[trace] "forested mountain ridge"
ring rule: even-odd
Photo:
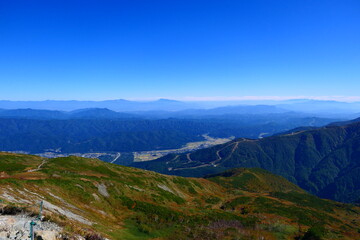
[[[208,134],[214,137],[251,137],[256,138],[261,134],[271,134],[304,125],[320,126],[329,123],[331,119],[322,118],[296,117],[292,115],[263,115],[255,116],[243,115],[236,118],[178,119],[171,118],[167,119],[138,119],[134,118],[114,119],[105,119],[104,117],[122,114],[100,109],[88,111],[78,111],[74,113],[75,119],[35,119],[13,118],[0,118],[0,151],[23,151],[31,153],[41,153],[53,149],[59,149],[62,153],[113,152],[128,152],[180,148],[187,143],[202,140],[202,134]],[[54,112],[47,112],[48,116],[53,116]],[[36,111],[35,115],[39,112],[44,116],[41,111]]]
[[[199,150],[188,154],[169,155],[151,162],[135,163],[134,166],[173,175],[188,176],[202,176],[206,174],[219,172],[233,167],[259,167],[280,175],[297,184],[304,189],[321,197],[347,202],[355,202],[360,200],[360,122],[356,121],[343,125],[339,124],[331,125],[317,129],[300,131],[256,140],[243,138],[221,145]]]

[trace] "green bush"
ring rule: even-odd
[[[215,196],[208,198],[205,200],[206,203],[211,204],[216,204],[220,202],[221,200],[221,199]]]
[[[250,197],[240,197],[236,198],[229,202],[225,203],[222,207],[224,209],[232,209],[238,206],[239,205],[241,205],[246,204],[250,202],[252,198]]]
[[[324,239],[324,238],[326,234],[326,230],[323,225],[317,224],[308,229],[308,230],[305,234],[301,239],[304,240],[320,240]]]

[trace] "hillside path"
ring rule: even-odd
[[[31,169],[26,172],[32,172],[39,171],[43,165],[47,162],[47,159],[44,159],[40,165],[35,169]]]
[[[110,163],[114,163],[121,155],[122,154],[118,152],[117,155]]]

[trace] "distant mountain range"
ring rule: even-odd
[[[177,156],[170,155],[158,160],[139,164],[134,166],[155,170],[163,173],[187,176],[202,176],[208,173],[214,173],[233,167],[260,167],[281,175],[298,184],[305,189],[319,196],[342,201],[357,201],[360,197],[358,188],[354,187],[358,183],[355,177],[357,169],[357,129],[353,135],[347,133],[359,120],[339,121],[348,120],[350,116],[358,116],[356,107],[358,103],[344,103],[328,101],[317,101],[301,100],[275,105],[245,105],[229,106],[206,109],[189,109],[190,104],[177,101],[163,99],[153,102],[136,102],[120,100],[96,102],[66,101],[20,102],[0,101],[0,145],[0,151],[23,151],[31,153],[41,153],[47,151],[60,151],[64,153],[119,152],[149,151],[154,150],[179,148],[190,142],[202,140],[201,134],[208,134],[214,137],[227,137],[234,136],[242,139],[220,146]],[[39,109],[5,109],[11,106],[27,106],[31,104]],[[295,112],[290,109],[313,111],[318,110],[313,113]],[[67,109],[67,111],[41,109],[41,108]],[[117,111],[111,110],[105,106],[113,106]],[[263,137],[268,137],[260,140],[251,140],[246,138],[258,139]],[[315,129],[330,123],[327,127]],[[92,106],[96,108],[78,108]],[[339,183],[346,182],[345,187]],[[343,190],[346,194],[340,194]]]
[[[106,108],[101,108],[81,109],[68,112],[53,110],[41,110],[33,109],[27,108],[29,109],[9,109],[11,110],[0,109],[0,118],[8,118],[31,119],[117,119],[136,118],[140,118],[140,116],[133,114],[127,113],[123,113],[112,111]]]
[[[323,114],[327,114],[331,113],[336,114],[360,113],[360,102],[352,102],[352,103],[333,101],[310,100],[303,99],[305,100],[299,100],[295,101],[295,100],[287,102],[276,104],[278,107],[289,110],[299,112],[310,113]]]
[[[106,108],[92,108],[90,109],[81,109],[67,112],[63,111],[51,110],[26,109],[9,109],[11,110],[4,109],[0,109],[0,118],[5,118],[28,119],[125,119],[138,118],[142,118],[142,116],[134,114],[118,112],[113,111]]]
[[[154,114],[160,114],[164,112],[179,112],[174,115],[202,115],[235,114],[255,114],[276,113],[289,111],[307,113],[318,116],[332,116],[342,114],[347,114],[349,118],[356,117],[350,114],[360,114],[360,102],[346,103],[347,102],[328,101],[312,100],[304,99],[280,101],[200,101],[188,102],[165,99],[161,99],[154,101],[132,101],[121,99],[116,100],[96,101],[77,101],[73,100],[67,101],[58,101],[54,100],[40,101],[12,101],[0,100],[0,109],[29,109],[46,110],[71,111],[83,109],[106,108],[118,112],[151,112]]]
[[[267,114],[290,113],[289,111],[274,106],[260,105],[254,106],[232,106],[210,109],[193,109],[178,111],[142,111],[118,112],[105,108],[91,108],[79,109],[71,111],[46,110],[32,109],[0,109],[0,118],[14,118],[37,119],[105,119],[148,118],[168,118],[172,117],[189,118],[202,118],[227,115],[233,116],[236,115],[256,115]],[[294,115],[300,116],[302,114],[293,114]]]
[[[71,111],[46,110],[38,109],[0,109],[0,118],[12,118],[35,119],[121,119],[138,118],[136,119],[145,118],[155,118],[159,119],[166,118],[205,118],[222,116],[233,117],[240,115],[262,115],[286,113],[296,116],[312,116],[306,114],[296,113],[273,106],[261,105],[257,105],[255,106],[232,106],[209,109],[191,109],[179,111],[142,111],[120,112],[114,111],[107,108],[91,108],[79,109]]]
[[[256,105],[252,106],[231,106],[208,109],[190,109],[178,111],[164,111],[160,110],[144,111],[127,111],[119,112],[111,110],[107,108],[87,108],[68,111],[48,110],[27,108],[25,109],[0,109],[0,118],[36,119],[118,119],[165,119],[169,118],[190,119],[208,119],[212,118],[233,119],[256,118],[262,118],[266,123],[266,118],[273,119],[274,117],[283,115],[287,117],[300,118],[310,117],[327,118],[343,120],[353,119],[360,116],[360,113],[336,113],[332,112],[324,113],[314,113],[296,112],[284,109],[276,106],[264,105]]]
[[[297,184],[306,190],[321,197],[347,202],[353,202],[360,201],[360,118],[349,122],[338,123],[315,129],[300,129],[278,136],[268,137],[258,140],[242,138],[224,144],[186,154],[168,155],[157,160],[133,164],[133,166],[155,171],[166,174],[185,176],[202,176],[207,174],[220,172],[230,168],[241,167],[259,167],[280,175]]]
[[[95,101],[77,101],[73,100],[67,101],[58,101],[54,100],[40,101],[6,101],[4,100],[0,101],[0,109],[22,109],[26,108],[47,110],[70,111],[79,109],[94,108],[107,108],[116,111],[126,112],[131,111],[152,111],[156,110],[171,111],[178,111],[196,107],[198,105],[179,101],[164,99],[160,99],[156,101],[130,101],[122,99],[117,100]]]

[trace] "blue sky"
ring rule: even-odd
[[[248,95],[254,98],[288,98],[310,96],[315,98],[344,99],[360,96],[360,1],[356,0],[277,0],[218,1],[204,0],[160,1],[156,0],[80,1],[73,0],[33,1],[2,0],[0,6],[0,99],[18,100],[71,99],[81,100],[170,98],[175,99],[241,99]]]

